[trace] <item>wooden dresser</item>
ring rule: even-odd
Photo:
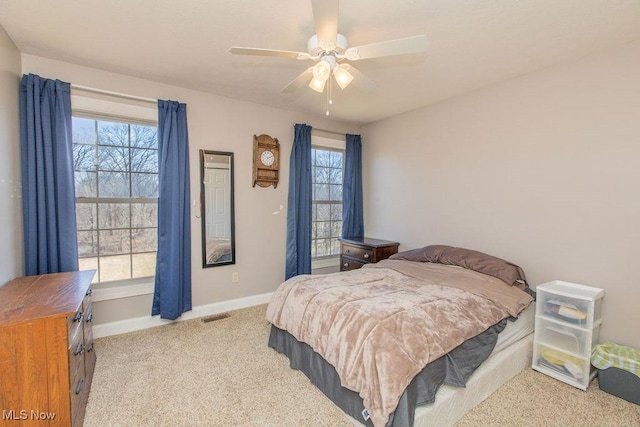
[[[91,281],[95,271],[83,271],[22,277],[14,279],[0,288],[0,408],[2,412],[0,426],[82,426],[96,359],[93,343],[92,326]]]
[[[340,267],[340,271],[347,271],[360,268],[365,264],[370,263],[375,263],[392,255],[398,252],[399,243],[395,242],[363,237],[365,238],[344,238],[340,239],[341,244]]]

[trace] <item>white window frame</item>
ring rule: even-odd
[[[319,136],[312,134],[311,142],[312,148],[322,149],[337,150],[341,151],[346,155],[346,139],[336,139]],[[312,270],[316,269],[340,266],[339,265],[340,261],[339,253],[334,255],[319,257],[312,257]],[[344,172],[344,161],[343,163],[343,174]]]
[[[158,114],[157,106],[139,106],[140,102],[115,102],[103,98],[113,98],[109,95],[104,96],[92,94],[90,97],[71,94],[72,115],[85,116],[105,120],[123,120],[132,122],[157,126]],[[138,278],[94,284],[92,298],[95,302],[152,294],[154,290],[155,276]]]

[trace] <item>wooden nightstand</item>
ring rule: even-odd
[[[375,263],[392,255],[398,252],[399,243],[395,242],[363,237],[365,238],[345,238],[339,239],[341,243],[340,271],[347,271],[360,268],[365,264],[370,263]]]

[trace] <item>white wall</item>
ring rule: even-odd
[[[12,279],[23,274],[22,212],[20,165],[19,124],[19,89],[21,74],[21,58],[18,50],[0,25],[0,95],[0,151],[0,225],[0,240],[1,244],[0,259],[0,286]]]
[[[532,286],[556,279],[586,284],[605,289],[601,340],[610,340],[640,348],[640,309],[640,280],[637,275],[640,230],[640,41],[615,49],[533,73],[418,110],[363,127],[363,149],[365,216],[367,236],[401,241],[401,250],[433,244],[447,244],[480,250],[522,265]]]
[[[353,126],[320,118],[229,99],[200,92],[28,55],[22,55],[23,73],[33,72],[43,77],[60,79],[74,84],[145,97],[176,100],[187,104],[191,176],[191,200],[199,200],[199,150],[204,149],[234,152],[235,188],[236,265],[202,269],[200,219],[196,217],[197,211],[192,207],[192,287],[194,307],[272,292],[284,280],[287,194],[289,171],[289,159],[293,138],[293,124],[306,123],[314,127],[342,132],[358,133],[359,129]],[[277,189],[252,187],[252,149],[253,135],[263,133],[278,138],[281,146],[280,179]],[[97,324],[148,315],[151,307],[151,295],[97,302],[95,310]],[[239,272],[239,283],[231,283],[232,272]],[[285,208],[277,215],[272,215],[281,205]]]

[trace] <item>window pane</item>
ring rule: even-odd
[[[130,255],[121,255],[119,256],[101,256],[99,260],[100,280],[101,282],[127,279],[131,278],[131,262]]]
[[[330,166],[330,152],[328,151],[320,150],[316,150],[316,163],[314,163],[318,166]]]
[[[333,238],[337,238],[341,237],[342,227],[342,223],[340,222],[331,222],[331,237]]]
[[[329,200],[329,185],[327,184],[314,184],[314,198],[315,200],[324,201]]]
[[[79,264],[79,271],[96,270],[96,273],[93,278],[91,283],[96,283],[99,281],[98,262],[98,258],[94,257],[92,258],[81,258],[78,260]]]
[[[76,171],[74,174],[75,185],[75,189],[76,197],[97,197],[97,174],[94,172],[84,172]]]
[[[77,231],[78,253],[79,257],[90,257],[98,255],[98,233],[95,231]]]
[[[316,256],[325,256],[330,255],[331,244],[329,240],[327,239],[318,239],[317,242]]]
[[[320,238],[327,238],[331,237],[331,222],[318,222],[316,223],[317,227],[317,237]]]
[[[157,128],[152,126],[134,125],[130,125],[130,136],[131,140],[130,144],[132,147],[147,148],[153,148],[157,149]]]
[[[99,235],[100,243],[99,248],[100,252],[100,256],[105,255],[125,254],[130,252],[131,247],[130,234],[130,230],[109,230],[99,231]]]
[[[332,249],[331,253],[334,254],[339,254],[340,252],[340,242],[338,239],[334,239],[333,241],[332,239]]]
[[[98,144],[102,145],[119,146],[128,146],[128,125],[120,123],[102,121],[98,121]]]
[[[99,197],[129,197],[129,174],[121,172],[99,172]]]
[[[131,203],[131,227],[157,227],[157,203]]]
[[[132,262],[133,278],[151,276],[155,275],[156,259],[156,253],[132,254]]]
[[[96,145],[83,145],[73,144],[74,164],[74,170],[87,170],[96,171]]]
[[[330,200],[335,201],[342,201],[342,185],[330,185]]]
[[[96,205],[92,203],[77,203],[76,206],[76,214],[77,230],[93,230],[97,228],[97,212]]]
[[[73,142],[77,144],[96,144],[96,137],[95,120],[86,118],[74,117],[72,119],[72,128]]]
[[[343,166],[343,153],[341,152],[335,151],[331,151],[330,158],[330,166],[333,168],[338,168],[341,170]]]
[[[330,181],[330,169],[322,167],[314,167],[314,183],[329,183]]]
[[[129,203],[101,203],[98,205],[99,229],[122,229],[130,227],[129,212]]]
[[[134,172],[158,172],[158,150],[140,149],[131,149],[131,170]]]
[[[317,216],[316,220],[319,221],[329,221],[330,219],[331,205],[327,204],[317,204]]]
[[[129,171],[129,150],[125,147],[98,146],[98,166],[100,171]]]
[[[342,174],[342,169],[330,168],[332,169],[328,169],[329,173],[329,178],[328,182],[332,183],[333,184],[339,184],[341,185],[343,181]]]
[[[132,241],[131,243],[132,247],[131,251],[134,253],[141,252],[151,252],[157,250],[157,233],[156,229],[147,228],[145,229],[136,229],[131,229]]]
[[[314,148],[312,152],[312,164],[313,168],[312,181],[314,208],[312,220],[313,224],[312,243],[312,256],[323,256],[339,254],[340,250],[340,244],[337,238],[341,236],[342,220],[342,195],[343,173],[344,152]]]
[[[145,198],[150,197],[158,197],[158,174],[138,173],[131,173],[132,185],[132,197],[143,197]]]
[[[342,204],[331,204],[331,220],[336,221],[342,221]]]
[[[100,271],[93,280],[101,282],[126,279],[154,275],[157,244],[157,203],[138,203],[134,198],[147,198],[154,199],[158,197],[158,152],[157,127],[74,117],[73,124],[74,161],[77,205],[76,209],[79,249],[83,257],[82,265]],[[127,199],[132,202],[107,200],[102,203],[82,203],[81,198]],[[132,256],[132,251],[139,252]]]

